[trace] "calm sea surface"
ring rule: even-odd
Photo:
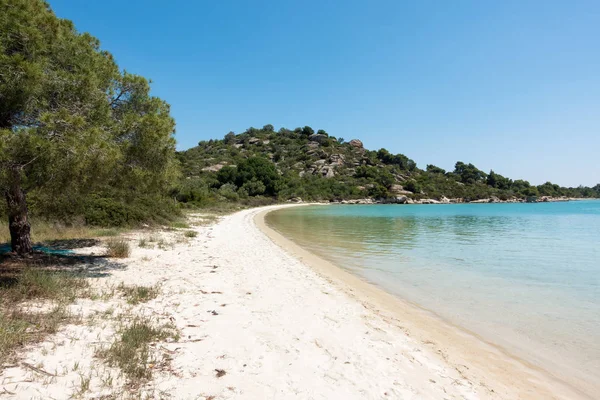
[[[267,223],[301,246],[398,296],[423,306],[449,321],[470,330],[518,355],[563,377],[579,379],[589,382],[600,377],[600,201],[578,201],[566,203],[510,204],[411,205],[345,205],[302,207],[279,210],[268,214]]]

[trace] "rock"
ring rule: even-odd
[[[480,199],[478,200],[474,200],[469,202],[472,203],[476,203],[474,204],[481,203],[489,203],[491,202],[490,199]]]
[[[384,200],[383,202],[385,203],[392,204],[407,204],[408,200],[408,197],[406,196],[398,196],[390,198]]]
[[[220,170],[228,164],[227,162],[223,162],[214,165],[202,168],[202,171],[214,172],[218,172]]]
[[[288,200],[290,201],[288,202],[301,203],[303,202],[302,198],[298,197],[294,197]]]
[[[402,185],[395,184],[391,186],[390,190],[393,194],[400,195],[409,195],[413,194],[412,192],[405,190],[404,189]]]
[[[449,204],[451,202],[450,199],[449,199],[444,196],[443,195],[440,199],[440,203],[445,204]]]
[[[250,138],[248,141],[249,144],[255,144],[259,142],[260,142],[262,141],[258,138],[252,137],[254,138]]]
[[[314,135],[310,135],[308,139],[312,142],[316,142],[320,144],[321,144],[327,141],[328,140],[328,136],[320,134],[312,134]]]
[[[333,167],[327,167],[322,170],[327,172],[324,173],[324,177],[327,178],[331,178],[335,177],[335,172]]]
[[[343,165],[345,160],[344,156],[341,154],[332,154],[329,159],[330,163],[338,165]]]
[[[364,147],[362,141],[361,141],[357,139],[354,139],[350,141],[349,144],[351,146],[358,149],[363,149]]]
[[[439,201],[432,199],[423,199],[419,201],[422,203],[420,204],[440,204],[440,201]]]

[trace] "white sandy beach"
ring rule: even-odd
[[[395,298],[302,250],[263,225],[264,212],[281,206],[242,211],[225,217],[212,226],[196,227],[198,237],[164,250],[134,247],[131,257],[122,261],[123,266],[107,271],[107,277],[95,278],[98,286],[125,284],[160,285],[161,295],[147,303],[131,307],[117,297],[104,301],[80,300],[71,309],[88,320],[93,315],[98,316],[91,322],[68,326],[44,342],[26,349],[23,360],[51,374],[39,373],[20,364],[5,369],[0,375],[0,397],[11,399],[67,399],[73,395],[83,398],[121,398],[125,394],[114,395],[122,381],[117,370],[108,367],[94,357],[96,349],[112,341],[116,325],[104,311],[112,307],[114,315],[127,310],[173,322],[181,332],[180,341],[154,345],[155,357],[171,359],[168,368],[156,368],[153,381],[135,391],[151,398],[200,399],[573,399],[586,397],[538,370],[461,330],[446,324],[430,313]],[[82,377],[90,379],[89,390],[78,394]],[[225,371],[225,375],[216,377],[216,369]],[[175,233],[166,231],[164,238],[172,237]]]

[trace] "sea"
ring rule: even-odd
[[[586,200],[557,203],[510,203],[430,205],[335,205],[286,208],[268,213],[266,223],[297,244],[392,294],[427,309],[446,321],[476,334],[485,340],[572,383],[596,383],[600,377],[600,201]]]

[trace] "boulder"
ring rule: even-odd
[[[335,172],[333,167],[329,166],[330,167],[325,167],[322,171],[324,177],[327,178],[331,178],[335,177]]]
[[[354,139],[350,141],[349,144],[351,146],[358,149],[363,149],[364,147],[362,141],[361,141],[357,139]]]
[[[440,201],[439,201],[432,199],[423,199],[419,201],[422,203],[420,204],[440,204]]]
[[[408,197],[406,196],[398,196],[386,199],[385,199],[384,203],[397,204],[407,204],[408,200]]]
[[[327,141],[328,140],[328,136],[321,134],[313,134],[308,137],[309,141],[314,142],[321,144]]]
[[[393,194],[400,195],[409,195],[413,194],[412,192],[405,190],[404,189],[402,185],[395,184],[391,186],[390,190]]]
[[[329,159],[330,163],[338,165],[343,165],[345,160],[344,155],[342,154],[332,154]]]
[[[217,172],[227,165],[229,163],[225,162],[222,162],[217,164],[202,168],[202,171],[213,172]]]

